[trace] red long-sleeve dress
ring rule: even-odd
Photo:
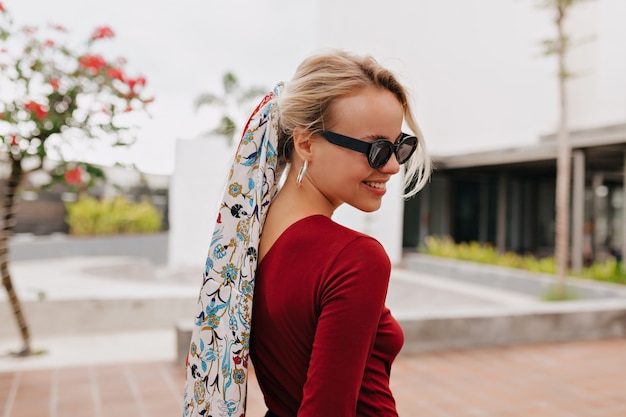
[[[388,255],[375,239],[344,227],[321,215],[315,215],[303,219],[290,226],[277,240],[258,266],[253,306],[251,345],[251,355],[257,378],[268,408],[279,417],[362,416],[397,416],[396,405],[389,386],[390,366],[404,344],[402,330],[385,305],[391,266]]]

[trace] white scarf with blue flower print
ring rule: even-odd
[[[231,168],[209,249],[187,361],[183,416],[198,417],[240,417],[245,415],[252,305],[252,300],[256,273],[258,244],[266,213],[277,192],[281,171],[277,162],[278,122],[278,110],[275,99],[283,85],[279,85],[264,98],[253,113],[245,128]]]

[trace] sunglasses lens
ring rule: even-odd
[[[399,164],[403,164],[403,163],[407,162],[414,152],[417,146],[417,138],[413,136],[409,136],[404,139],[398,144],[396,152],[396,156]]]
[[[382,140],[372,143],[368,157],[369,163],[371,167],[376,169],[381,167],[385,165],[390,158],[393,152],[393,146],[390,141]]]

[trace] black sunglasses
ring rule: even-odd
[[[372,142],[368,142],[346,136],[328,131],[322,131],[318,133],[329,142],[335,145],[362,153],[367,156],[369,165],[374,169],[378,169],[384,166],[389,160],[394,153],[399,164],[403,164],[408,161],[417,148],[417,137],[402,132],[395,143],[385,139],[376,140]]]

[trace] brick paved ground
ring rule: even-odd
[[[458,417],[626,417],[626,339],[613,340],[422,354],[402,355],[393,367],[392,384],[401,417]],[[121,416],[160,417],[180,416],[184,371],[170,362],[156,362],[61,368],[37,371],[0,372],[0,417],[117,417]],[[251,384],[248,416],[263,416],[265,410],[254,380]]]

